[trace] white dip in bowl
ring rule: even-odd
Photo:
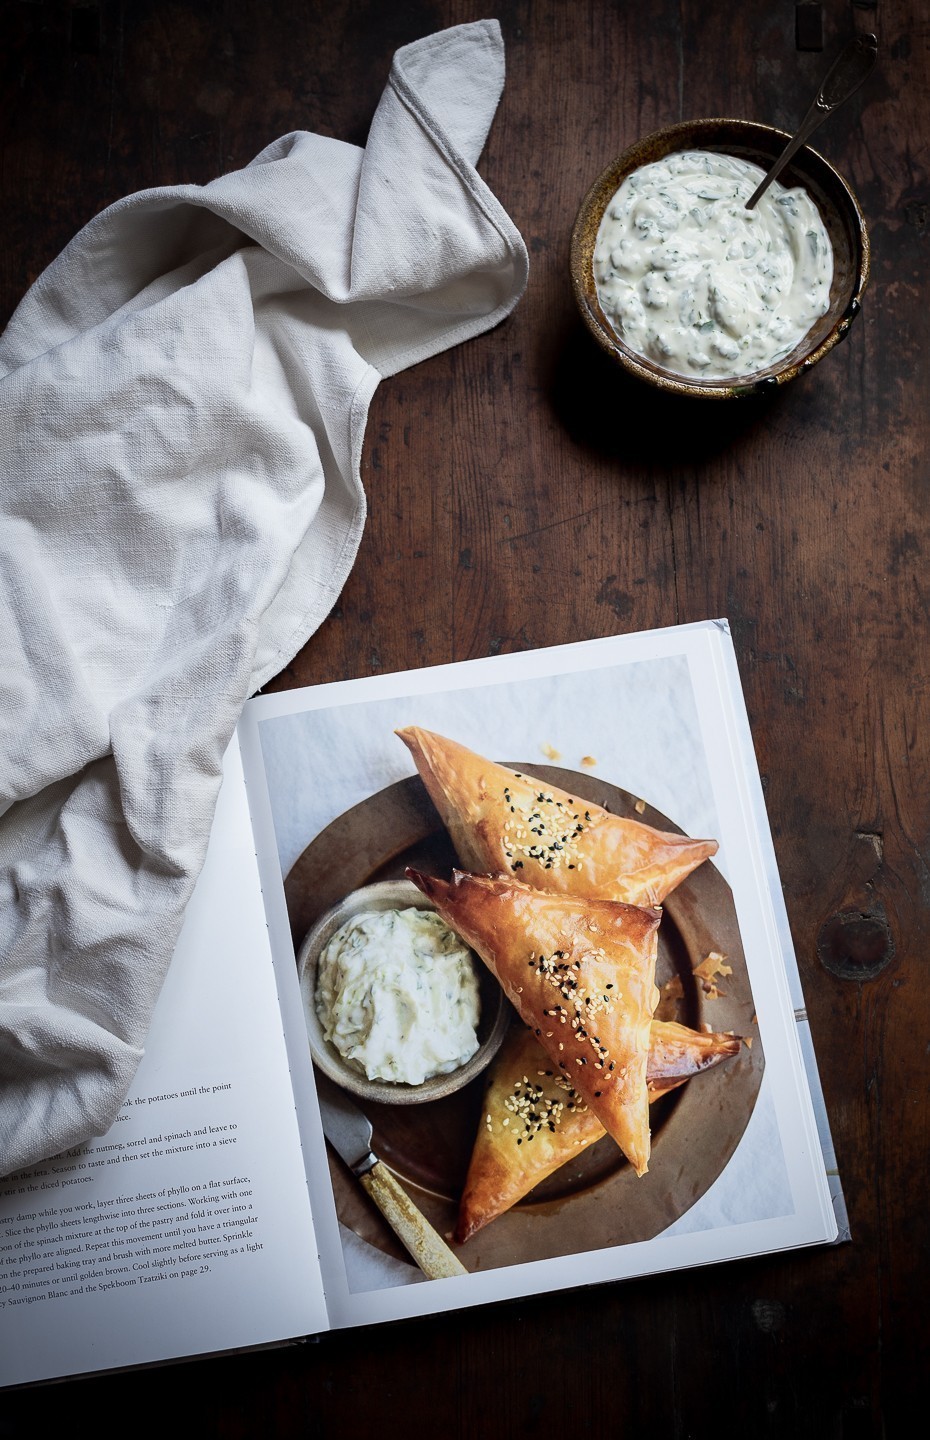
[[[479,984],[471,952],[434,911],[406,908],[362,911],[341,925],[322,949],[317,966],[315,1005],[325,1040],[334,1046],[353,1069],[371,1079],[413,1085],[460,1068],[478,1049],[477,1028],[480,1016]]]
[[[815,203],[803,188],[785,189],[774,181],[752,211],[744,206],[765,173],[759,166],[720,152],[691,150],[672,153],[629,174],[607,205],[596,238],[593,263],[598,301],[611,327],[631,350],[678,375],[708,379],[745,377],[770,366],[791,353],[830,304],[833,257],[832,246]]]

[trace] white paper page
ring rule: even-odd
[[[837,1241],[848,1241],[851,1237],[848,1213],[810,1027],[779,874],[751,732],[742,695],[741,680],[734,650],[728,646],[720,648],[718,659],[722,685],[729,690],[733,705],[734,745],[742,754],[751,806],[759,839],[762,862],[768,875],[768,885],[798,1031],[802,1055],[815,1114],[820,1146],[823,1154],[837,1227]]]
[[[240,728],[262,877],[282,991],[293,991],[287,1006],[296,1014],[299,1001],[282,878],[314,834],[368,796],[414,772],[411,760],[392,729],[410,723],[432,728],[494,758],[578,767],[589,751],[603,777],[648,800],[691,835],[715,835],[721,843],[713,862],[732,886],[754,999],[762,1018],[766,1068],[755,1110],[734,1155],[719,1178],[681,1218],[650,1241],[585,1250],[582,1236],[576,1252],[424,1283],[414,1269],[390,1261],[338,1223],[318,1118],[310,1101],[305,1147],[332,1325],[361,1324],[548,1290],[829,1241],[836,1231],[797,1030],[767,864],[766,835],[760,835],[752,802],[754,779],[743,774],[743,764],[755,765],[738,743],[743,697],[732,695],[721,657],[733,653],[726,622],[718,621],[259,697],[247,705]]]
[[[118,1121],[104,1138],[0,1182],[0,1383],[7,1385],[283,1340],[328,1328],[289,1073],[238,749],[235,741],[226,757],[225,776],[208,853],[153,1020],[145,1056]]]

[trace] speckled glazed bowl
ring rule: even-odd
[[[629,373],[661,389],[684,396],[720,399],[757,395],[772,390],[809,370],[845,336],[860,309],[869,274],[870,246],[865,222],[857,199],[843,178],[819,153],[805,145],[777,179],[786,188],[804,186],[816,203],[833,247],[834,269],[829,308],[794,350],[775,365],[739,379],[699,379],[675,374],[629,348],[614,330],[600,307],[596,290],[593,261],[596,238],[605,209],[620,185],[633,170],[682,150],[720,151],[757,164],[766,172],[790,140],[788,133],[760,123],[724,118],[687,121],[664,128],[636,142],[607,167],[588,191],[578,211],[572,234],[570,260],[572,287],[584,322],[600,346]]]
[[[425,911],[436,908],[410,880],[400,879],[377,882],[353,891],[318,920],[305,938],[296,957],[311,1055],[315,1064],[342,1087],[365,1100],[388,1104],[414,1104],[442,1098],[460,1089],[483,1071],[499,1048],[514,1015],[500,986],[484,965],[475,959],[480,989],[480,1016],[477,1032],[479,1048],[471,1058],[455,1070],[429,1078],[417,1085],[370,1079],[347,1062],[333,1044],[327,1042],[315,1005],[317,962],[330,939],[345,922],[362,912],[411,907]]]

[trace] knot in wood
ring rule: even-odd
[[[758,1299],[752,1302],[751,1310],[754,1321],[762,1332],[771,1334],[780,1331],[785,1326],[786,1314],[785,1307],[781,1301]]]
[[[817,939],[817,952],[819,960],[826,969],[840,978],[860,981],[873,979],[890,963],[895,953],[894,940],[884,912],[843,911],[833,915],[822,926]]]

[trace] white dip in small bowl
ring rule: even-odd
[[[418,1104],[452,1095],[480,1075],[498,1049],[514,1014],[494,976],[445,924],[419,888],[406,877],[364,884],[319,916],[304,938],[297,955],[299,981],[310,1052],[315,1065],[340,1085],[366,1101],[392,1105]]]
[[[345,1061],[368,1078],[412,1085],[459,1068],[477,1052],[480,1011],[479,985],[471,952],[435,911],[407,908],[362,911],[344,923],[324,946],[317,964],[315,1003],[325,1040],[335,1046]]]
[[[716,151],[684,150],[632,170],[605,208],[595,241],[593,263],[598,302],[611,327],[630,349],[675,374],[705,380],[748,376],[774,365],[791,353],[830,305],[833,249],[816,204],[803,188],[786,189],[774,181],[752,210],[744,208],[765,171],[748,161]]]

